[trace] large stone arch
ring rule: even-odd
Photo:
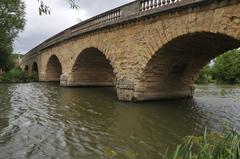
[[[115,78],[114,69],[111,64],[111,61],[107,58],[105,54],[97,48],[93,47],[89,47],[80,52],[73,62],[72,68],[70,70],[69,76],[67,80],[67,86],[115,86]]]
[[[148,62],[145,67],[138,80],[135,84],[135,88],[134,97],[135,100],[149,100],[171,98],[181,98],[192,97],[194,89],[193,85],[196,79],[197,75],[200,71],[210,60],[223,53],[229,50],[240,47],[240,40],[235,39],[232,37],[223,34],[206,32],[197,32],[193,33],[189,33],[178,37],[172,40],[158,49]]]
[[[62,65],[59,59],[56,55],[51,55],[48,60],[47,63],[45,73],[44,81],[60,81],[60,78],[62,74]]]
[[[239,22],[240,16],[240,12],[238,11],[240,6],[240,1],[233,5],[229,5],[225,4],[220,5],[216,2],[209,6],[195,8],[191,8],[187,10],[172,12],[174,13],[165,14],[151,18],[141,25],[141,29],[142,28],[140,36],[137,36],[137,42],[135,47],[136,53],[140,58],[141,63],[140,63],[138,72],[136,72],[136,77],[142,76],[139,72],[141,73],[144,69],[149,61],[155,54],[160,48],[169,43],[173,40],[183,36],[201,32],[220,34],[228,36],[234,39],[240,40],[240,27]]]
[[[156,17],[149,20],[149,24],[145,24],[141,32],[146,36],[139,41],[137,47],[139,62],[138,68],[135,72],[133,83],[134,85],[132,95],[132,100],[146,100],[166,98],[174,98],[191,97],[193,91],[192,84],[197,74],[202,67],[209,62],[209,60],[226,51],[240,46],[239,42],[240,40],[240,26],[239,24],[240,12],[236,11],[240,8],[240,3],[238,2],[234,5],[220,5],[216,3],[206,7],[192,8],[188,10],[176,12],[171,14],[167,14]],[[168,73],[172,71],[172,73],[182,71],[186,75],[190,73],[192,78],[184,78],[181,76],[182,80],[176,80],[177,82],[182,81],[176,86],[173,81],[169,80],[165,77],[161,79],[167,82],[162,82],[164,89],[162,87],[162,91],[156,91],[161,89],[155,86],[159,83],[159,79],[152,80],[156,74],[163,75],[159,71]],[[186,64],[182,61],[184,56],[189,56],[189,60],[192,58],[191,64]],[[194,64],[195,69],[190,70],[185,68]],[[154,66],[149,64],[159,60],[159,63]],[[177,56],[179,52],[184,52],[181,56]],[[177,87],[180,85],[185,85],[188,87]],[[172,91],[167,91],[167,88],[172,88]],[[193,57],[190,56],[200,54],[200,55]],[[185,40],[185,45],[181,45]],[[152,73],[147,73],[150,69]]]

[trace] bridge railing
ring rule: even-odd
[[[176,3],[182,1],[180,0],[141,0],[141,9],[139,10],[144,11],[145,11],[161,7],[171,4]]]
[[[152,11],[156,10],[158,12],[165,11],[163,10],[173,9],[177,7],[181,7],[187,5],[195,3],[202,1],[209,1],[207,0],[137,0],[135,1],[127,4],[108,11],[84,21],[77,24],[57,34],[50,38],[31,50],[24,56],[23,61],[32,56],[34,56],[44,49],[57,43],[78,35],[91,31],[95,30],[99,28],[114,24],[120,21],[126,21],[130,19],[135,17],[139,17],[145,15],[152,14]],[[179,3],[181,5],[175,5]]]

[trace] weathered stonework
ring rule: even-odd
[[[72,37],[66,38],[60,42],[48,42],[46,47],[30,51],[22,60],[21,65],[23,70],[27,65],[30,71],[32,71],[33,63],[37,63],[40,81],[55,81],[60,80],[61,86],[116,86],[118,97],[121,100],[133,101],[150,100],[169,98],[188,98],[193,96],[194,89],[193,84],[200,69],[212,59],[228,50],[236,48],[240,46],[240,0],[224,0],[220,2],[216,0],[212,0],[207,3],[180,7],[177,4],[168,10],[162,11],[157,9],[139,13],[134,16],[129,16],[129,19],[124,18],[110,21],[108,25],[92,31]],[[69,34],[67,29],[64,34]],[[184,0],[178,3],[181,4]]]

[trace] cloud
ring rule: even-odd
[[[78,0],[80,8],[79,10],[75,10],[71,9],[67,1],[68,0],[49,0],[45,2],[50,6],[52,11],[50,15],[39,16],[38,11],[39,4],[37,0],[24,0],[26,7],[26,25],[24,30],[15,41],[14,46],[14,51],[24,54],[45,40],[49,38],[59,32],[79,22],[79,19],[85,20],[95,15],[127,3],[133,0],[96,0],[92,1],[88,0]]]

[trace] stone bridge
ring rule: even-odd
[[[119,100],[132,101],[137,101],[176,98],[191,98],[193,95],[194,87],[193,85],[199,72],[210,60],[227,51],[236,48],[240,47],[240,0],[138,0],[133,2],[119,7],[96,16],[71,27],[50,38],[28,52],[23,58],[21,62],[21,67],[30,73],[37,72],[39,76],[39,81],[60,81],[60,86],[115,86]]]

